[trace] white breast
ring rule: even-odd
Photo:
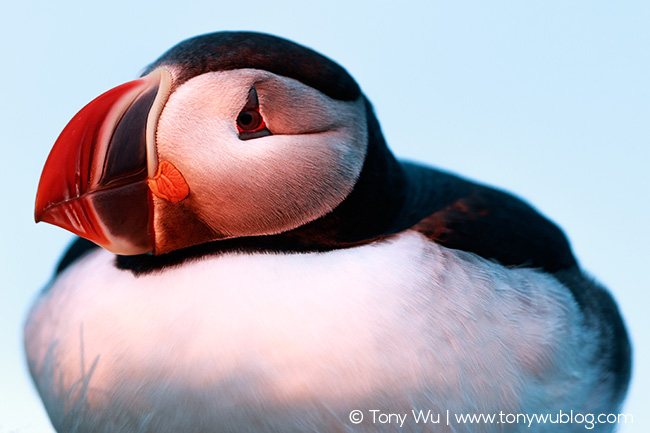
[[[136,277],[113,266],[114,256],[102,250],[95,251],[61,275],[33,307],[26,324],[26,345],[31,369],[54,424],[61,431],[97,432],[262,431],[377,431],[398,429],[394,424],[372,424],[368,409],[405,413],[413,408],[456,413],[528,412],[572,408],[586,400],[596,381],[595,367],[587,366],[595,348],[592,336],[580,326],[581,316],[567,289],[552,278],[529,269],[508,269],[470,254],[440,247],[414,232],[406,232],[379,243],[325,253],[293,254],[232,254],[210,257],[151,275]],[[359,425],[351,424],[347,415],[355,408],[365,412],[367,420]],[[431,431],[431,427],[407,421],[399,431]],[[477,431],[490,430],[496,426],[483,425]]]

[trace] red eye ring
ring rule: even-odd
[[[262,130],[266,128],[264,120],[259,112],[260,111],[248,109],[250,110],[244,110],[238,115],[237,120],[237,126],[239,133],[246,132],[254,132]]]
[[[247,140],[272,135],[266,126],[264,119],[259,110],[259,101],[256,89],[253,86],[249,91],[248,97],[245,105],[237,117],[236,122],[240,140]]]

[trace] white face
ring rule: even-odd
[[[367,150],[367,130],[365,106],[362,98],[351,102],[337,101],[298,81],[256,69],[235,70],[206,73],[184,83],[171,94],[158,121],[156,140],[158,161],[167,160],[180,170],[189,186],[190,194],[183,202],[183,209],[190,209],[214,235],[214,239],[280,233],[300,226],[328,213],[348,196],[359,176]],[[257,93],[260,113],[271,135],[242,140],[237,124],[238,117],[249,102],[252,89]],[[164,232],[171,205],[154,196],[154,223],[157,233]]]

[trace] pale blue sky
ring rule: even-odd
[[[119,0],[104,3],[27,1],[3,5],[0,21],[1,66],[0,71],[0,183],[4,196],[0,218],[0,354],[0,432],[47,432],[51,430],[26,371],[21,348],[21,322],[32,299],[47,282],[61,251],[72,236],[52,226],[33,223],[33,203],[40,171],[49,150],[60,131],[79,108],[105,90],[137,76],[139,70],[172,45],[187,37],[218,30],[259,30],[287,37],[324,53],[347,68],[373,102],[390,146],[397,155],[421,161],[512,191],[525,198],[564,228],[583,267],[614,291],[634,339],[636,368],[631,392],[624,411],[634,415],[636,423],[621,432],[650,431],[647,407],[650,402],[650,316],[647,312],[650,296],[650,248],[650,3],[642,1],[464,1],[384,2],[229,1],[135,2]]]

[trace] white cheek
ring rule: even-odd
[[[363,160],[363,147],[346,147],[346,131],[333,131],[328,133],[299,136],[270,136],[255,140],[243,141],[237,139],[212,143],[195,150],[191,157],[187,156],[178,159],[177,167],[183,172],[191,189],[196,192],[188,198],[196,212],[203,221],[208,221],[215,230],[227,236],[276,233],[302,225],[330,211],[350,193],[359,172],[354,161]]]
[[[172,94],[159,120],[157,138],[159,160],[169,160],[179,169],[190,187],[190,195],[184,202],[222,238],[277,233],[298,227],[331,211],[351,192],[361,170],[367,148],[367,133],[364,122],[358,122],[359,117],[365,119],[365,108],[362,100],[351,102],[334,101],[294,80],[273,76],[275,80],[288,80],[283,89],[279,84],[267,91],[281,92],[272,97],[274,104],[262,106],[263,115],[274,134],[279,130],[290,132],[297,121],[306,131],[321,130],[313,133],[280,134],[248,140],[240,140],[235,123],[252,83],[261,80],[260,88],[272,81],[267,73],[247,70],[206,74],[189,81]],[[292,109],[301,115],[298,122]]]
[[[358,174],[355,164],[348,166],[347,162],[363,159],[363,155],[349,156],[342,131],[304,136],[276,136],[266,137],[250,144],[244,143],[231,152],[224,151],[217,162],[224,170],[205,182],[203,189],[207,192],[196,198],[200,202],[199,211],[213,220],[218,220],[220,227],[229,231],[231,235],[241,235],[253,232],[261,234],[277,233],[306,223],[330,211],[349,194]],[[212,205],[220,201],[219,207]]]

